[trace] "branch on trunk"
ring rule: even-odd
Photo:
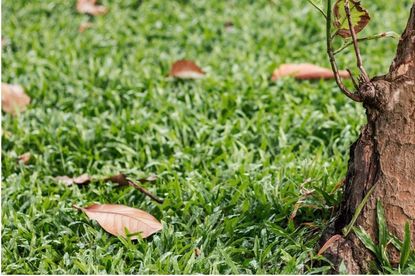
[[[340,76],[339,72],[335,58],[332,42],[331,33],[331,21],[332,15],[331,6],[331,0],[328,0],[326,16],[327,16],[326,25],[326,33],[327,51],[332,69],[333,72],[335,77],[335,80],[338,86],[343,93],[348,97],[353,100],[357,102],[362,102],[363,100],[359,94],[355,93],[354,93],[347,89],[342,80]]]
[[[357,62],[357,67],[359,68],[361,75],[362,80],[365,82],[369,82],[370,80],[363,66],[362,60],[359,47],[358,46],[358,42],[356,33],[354,29],[351,17],[350,9],[348,0],[345,0],[345,10],[346,16],[348,21],[349,29],[351,33],[354,49]]]

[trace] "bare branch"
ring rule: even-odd
[[[357,41],[360,42],[371,40],[373,40],[383,38],[393,38],[399,40],[399,36],[397,33],[393,32],[384,32],[382,33],[381,33],[365,37],[361,38],[357,38]],[[353,45],[353,41],[348,41],[350,42],[345,43],[338,49],[334,51],[335,56],[336,55],[348,47],[352,45]]]
[[[339,73],[333,50],[332,40],[331,33],[331,0],[328,0],[327,7],[326,29],[326,33],[327,51],[332,69],[333,72],[335,77],[335,80],[338,86],[343,93],[348,97],[353,100],[357,102],[362,102],[362,98],[357,94],[350,91],[349,91],[343,83]]]
[[[355,30],[354,29],[351,17],[350,9],[349,4],[349,0],[345,0],[345,11],[349,26],[349,30],[350,30],[353,42],[356,58],[357,62],[357,66],[359,69],[362,77],[365,82],[369,82],[370,80],[363,66],[359,48],[358,46],[358,42]]]

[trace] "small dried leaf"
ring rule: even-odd
[[[18,157],[19,162],[21,162],[25,165],[29,164],[31,157],[31,153],[29,152],[27,152],[23,154]]]
[[[357,34],[366,27],[370,20],[370,17],[368,11],[362,7],[360,1],[349,0],[349,6],[352,24],[354,30]],[[334,20],[333,24],[337,29],[337,34],[344,38],[350,37],[351,35],[347,18],[345,10],[345,0],[337,0],[333,7]]]
[[[127,237],[127,230],[129,234],[128,236],[133,240],[137,239],[140,234],[143,239],[151,235],[162,230],[162,225],[158,220],[148,213],[138,209],[129,207],[123,205],[109,204],[95,204],[85,208],[74,207],[83,211],[84,211],[89,218],[97,221],[104,230],[116,236]]]
[[[89,14],[95,16],[103,15],[107,13],[108,12],[108,8],[104,6],[100,5],[96,5],[96,0],[78,0],[76,6],[77,11],[80,13],[84,13]]]
[[[66,176],[59,176],[55,178],[58,181],[63,183],[68,186],[70,186],[74,184],[79,185],[85,185],[90,183],[91,182],[91,178],[90,176],[86,174],[82,174],[81,176],[73,177],[73,178]]]
[[[324,68],[316,65],[304,63],[305,64],[283,64],[276,69],[274,71],[272,75],[272,80],[274,81],[279,79],[283,77],[293,77],[300,80],[328,79],[334,79],[334,74],[331,69]],[[349,78],[350,76],[347,71],[339,71],[340,76],[343,78]]]
[[[93,27],[93,23],[89,22],[82,22],[79,27],[79,32],[81,33]]]
[[[195,256],[198,257],[201,255],[201,250],[200,249],[196,247],[194,250]]]
[[[322,255],[331,245],[342,237],[341,235],[337,234],[333,236],[328,240],[326,242],[321,248],[318,252],[317,255]]]
[[[14,115],[25,110],[27,106],[30,102],[30,97],[26,95],[23,89],[20,85],[15,85],[3,83],[2,82],[1,89],[2,108],[4,112]]]
[[[83,175],[76,177],[73,178],[73,183],[78,185],[82,185],[89,184],[91,180],[90,176],[86,175],[88,174],[83,174]]]
[[[205,74],[203,70],[199,67],[192,61],[188,60],[181,60],[177,61],[173,64],[171,69],[169,75],[176,78],[185,79],[198,79],[203,78]]]
[[[104,180],[109,181],[110,181],[117,184],[121,186],[128,186],[129,184],[127,177],[124,174],[120,173],[120,174],[112,176],[109,177]]]

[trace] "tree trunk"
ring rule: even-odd
[[[387,75],[372,79],[371,83],[375,89],[363,89],[360,93],[364,98],[364,105],[367,116],[367,124],[363,128],[357,141],[351,146],[349,163],[343,200],[338,209],[338,215],[335,221],[322,237],[322,244],[334,234],[341,234],[341,230],[350,222],[359,204],[374,185],[374,189],[356,221],[355,226],[361,226],[370,234],[373,240],[377,242],[376,201],[380,200],[384,208],[389,231],[403,241],[404,223],[409,222],[412,235],[412,244],[415,244],[415,75],[415,2],[411,10],[408,23],[399,43],[396,56]],[[374,258],[352,232],[347,237],[343,237],[332,244],[327,252],[327,257],[338,264],[343,260],[350,274],[369,272],[369,261]],[[399,253],[391,248],[389,252],[392,261],[399,260]]]

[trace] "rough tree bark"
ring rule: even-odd
[[[360,136],[350,149],[350,157],[344,192],[343,200],[338,209],[338,215],[336,219],[323,236],[322,243],[335,234],[341,234],[341,230],[350,222],[359,204],[370,189],[374,186],[374,190],[355,223],[356,226],[361,226],[376,240],[377,227],[376,218],[376,201],[380,200],[384,208],[389,231],[402,240],[405,222],[410,222],[412,237],[412,244],[415,244],[415,2],[411,10],[408,23],[399,43],[396,56],[387,75],[373,78],[370,83],[374,86],[359,89],[359,93],[362,97],[367,116],[367,124],[362,128]],[[347,237],[343,237],[331,245],[326,255],[335,263],[339,264],[343,260],[349,272],[354,274],[369,272],[368,264],[373,257],[354,234],[350,233]],[[397,251],[392,249],[390,253],[393,261],[399,258]]]

